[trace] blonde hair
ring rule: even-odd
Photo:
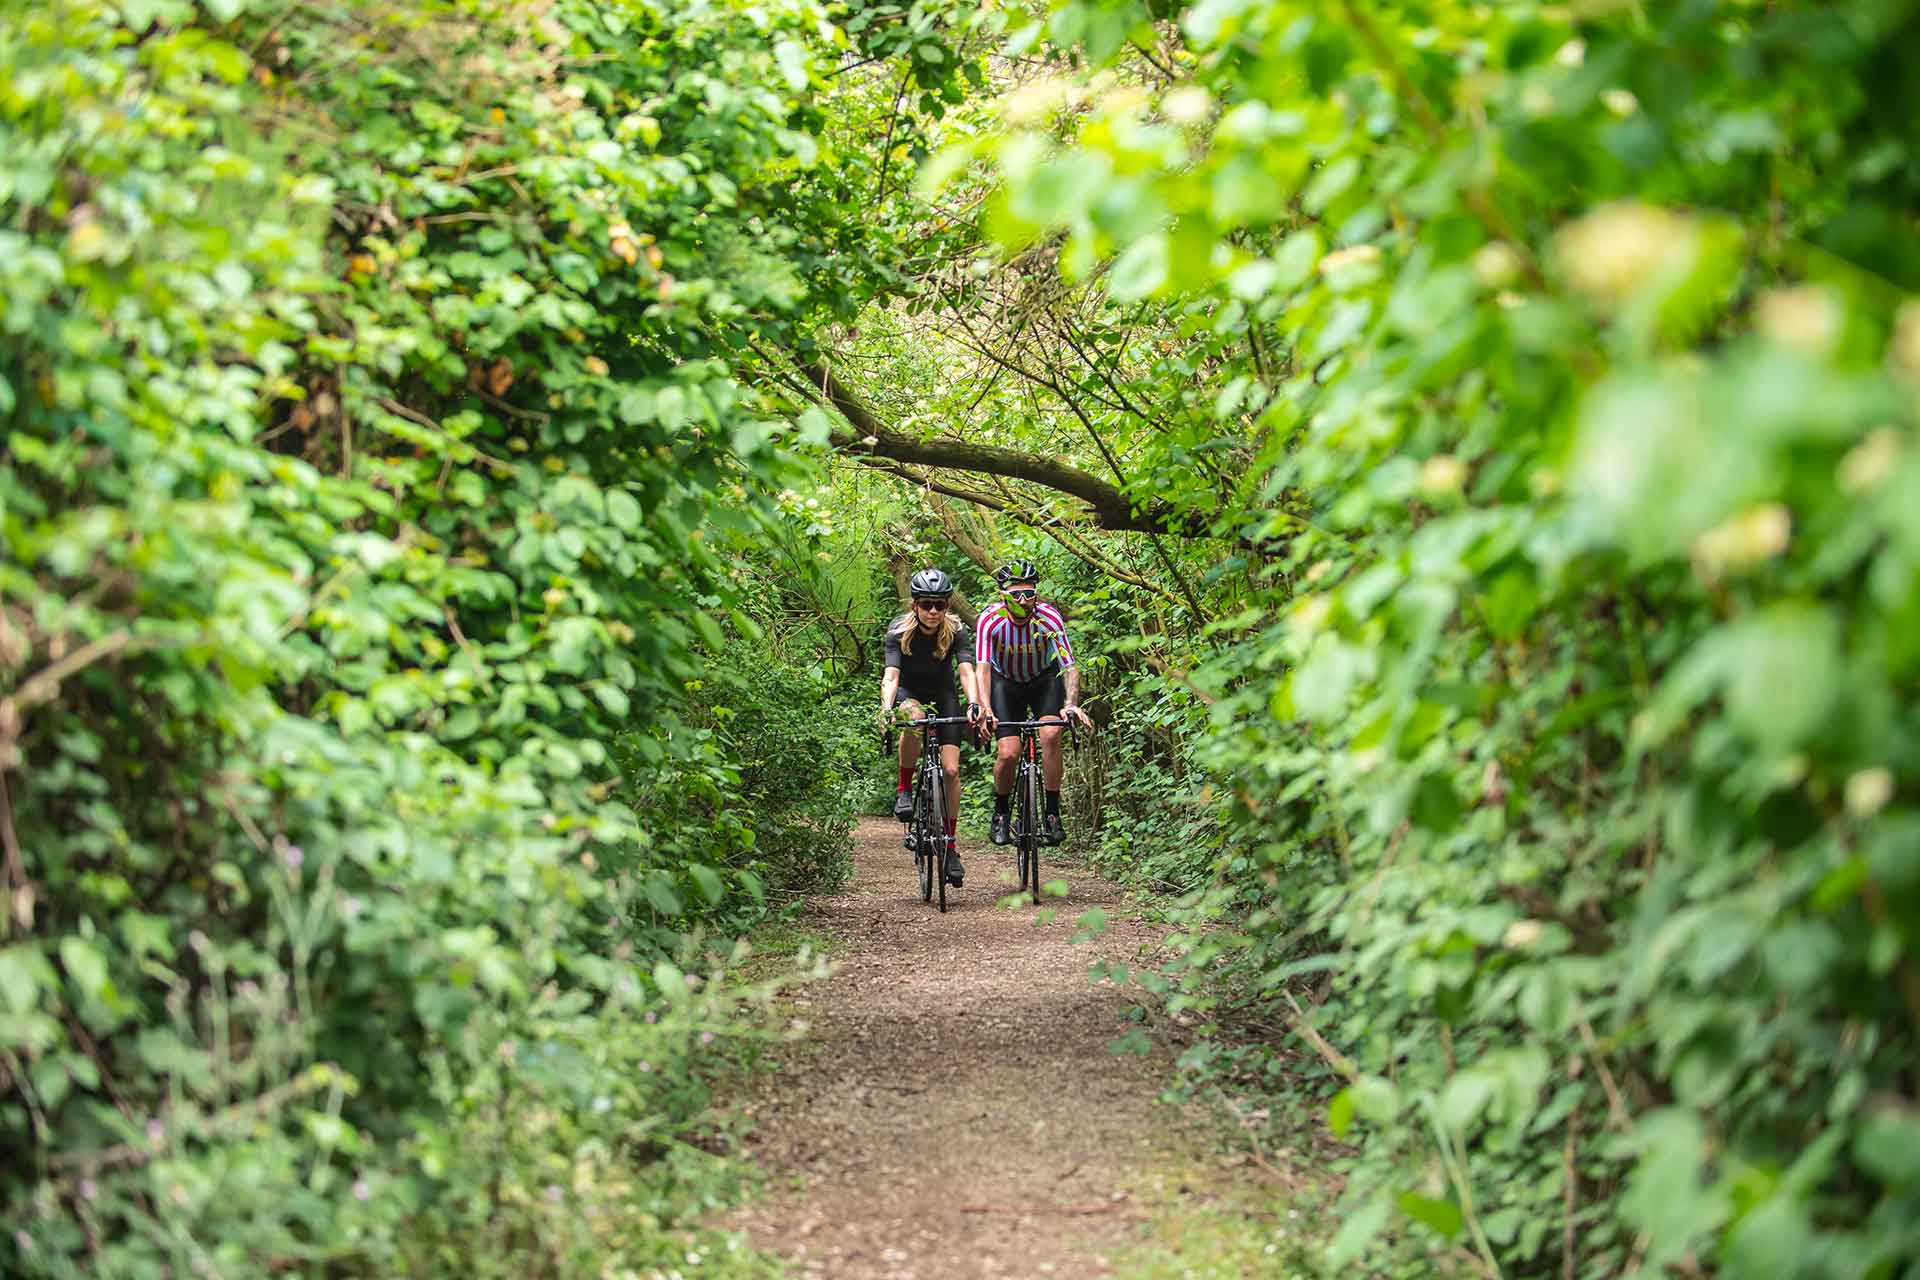
[[[955,613],[950,606],[942,615],[942,621],[935,640],[933,657],[944,660],[950,650],[956,636],[959,623]],[[900,636],[900,647],[903,654],[911,655],[913,641],[919,633],[919,628],[912,608],[894,623],[893,630]]]

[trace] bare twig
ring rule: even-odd
[[[17,724],[18,717],[27,710],[56,696],[63,680],[96,663],[125,650],[150,647],[156,642],[149,638],[136,637],[124,628],[91,641],[27,679],[14,693],[0,700],[0,732],[7,732],[7,727]]]
[[[486,391],[477,389],[472,393],[483,402],[503,413],[526,420],[542,422],[550,420],[551,415],[545,411],[528,410],[512,404]]]
[[[1563,1155],[1563,1255],[1562,1280],[1576,1280],[1576,1255],[1574,1222],[1577,1200],[1576,1148],[1577,1112],[1570,1118]]]
[[[1020,1217],[1043,1216],[1091,1216],[1125,1212],[1126,1207],[1123,1201],[1084,1205],[1041,1205],[1019,1206],[995,1205],[967,1205],[959,1207],[961,1213],[1003,1215]]]
[[[502,474],[510,474],[513,469],[511,464],[503,460],[493,457],[465,440],[452,436],[443,426],[427,415],[415,410],[388,396],[374,397],[374,403],[379,407],[398,416],[442,435],[450,446],[447,457],[451,458],[453,452],[460,450],[469,451],[478,459]]]
[[[1283,995],[1292,1013],[1291,1022],[1296,1032],[1312,1046],[1321,1057],[1341,1075],[1349,1079],[1356,1078],[1359,1073],[1354,1063],[1324,1039],[1312,1025],[1290,991]]]
[[[875,201],[882,201],[886,195],[886,185],[893,144],[893,136],[911,74],[910,70],[903,73],[900,84],[893,101],[881,153],[880,165],[876,180]]]
[[[1583,1013],[1577,1015],[1578,1029],[1587,1052],[1597,1071],[1609,1103],[1609,1121],[1614,1128],[1623,1132],[1631,1127],[1630,1115],[1613,1075],[1606,1062],[1596,1036],[1587,1018]]]
[[[1490,1280],[1499,1280],[1501,1271],[1478,1219],[1471,1190],[1464,1166],[1450,1133],[1440,1120],[1437,1107],[1429,1095],[1425,1108],[1436,1139],[1442,1163],[1453,1185],[1462,1215],[1478,1252],[1477,1261],[1483,1274]]]
[[[13,926],[25,933],[33,928],[36,893],[25,871],[23,854],[14,825],[9,791],[6,785],[4,768],[0,768],[0,845],[4,846],[9,895],[8,918]]]

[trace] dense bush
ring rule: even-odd
[[[661,1222],[701,1207],[687,1135],[711,1127],[694,1067],[712,1036],[744,1027],[691,938],[744,928],[776,887],[830,876],[841,836],[828,721],[813,727],[814,766],[761,786],[767,803],[797,808],[817,842],[809,860],[783,817],[697,801],[763,773],[773,743],[689,691],[732,595],[718,535],[772,518],[766,492],[803,479],[748,396],[707,352],[712,328],[752,307],[765,327],[811,306],[807,175],[817,149],[795,104],[820,29],[814,7],[471,3],[429,5],[60,1],[0,4],[0,763],[7,924],[0,957],[0,1266],[7,1274],[404,1273],[614,1274],[665,1255]]]
[[[690,682],[689,721],[661,740],[636,733],[616,739],[616,754],[623,759],[623,798],[648,818],[653,833],[637,846],[648,850],[645,896],[674,922],[664,941],[678,938],[689,903],[720,908],[737,929],[765,906],[769,896],[839,888],[850,868],[847,854],[853,821],[871,774],[871,715],[863,692],[836,681],[822,668],[792,665],[767,656],[750,637],[736,637],[710,657],[701,677]],[[690,770],[671,750],[694,755],[702,764]]]
[[[1086,416],[1131,468],[1135,496],[1213,520],[1230,562],[1211,568],[1214,643],[1161,646],[1214,700],[1199,757],[1220,787],[1228,833],[1186,962],[1195,1003],[1228,991],[1298,1031],[1333,1085],[1332,1126],[1357,1145],[1334,1260],[1344,1267],[1386,1245],[1512,1274],[1896,1275],[1920,1256],[1920,1112],[1914,1101],[1920,887],[1915,871],[1917,504],[1914,423],[1920,348],[1910,68],[1920,31],[1906,5],[1470,6],[1206,0],[1156,28],[1140,4],[1063,3],[1033,29],[1116,69],[1035,84],[933,176],[990,155],[1005,180],[986,218],[1003,242],[1098,283],[1073,318],[1115,408]]]

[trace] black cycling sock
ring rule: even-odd
[[[1047,790],[1045,800],[1046,812],[1057,816],[1060,811],[1061,792],[1057,790]]]
[[[996,792],[994,798],[995,811],[999,813],[1005,813],[1010,811],[1012,797],[1010,792]]]

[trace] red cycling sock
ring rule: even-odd
[[[909,786],[911,771],[907,766],[901,766],[898,771],[898,778],[897,791],[906,791]]]
[[[946,835],[950,838],[955,837],[957,833],[957,815],[949,814],[946,819]]]

